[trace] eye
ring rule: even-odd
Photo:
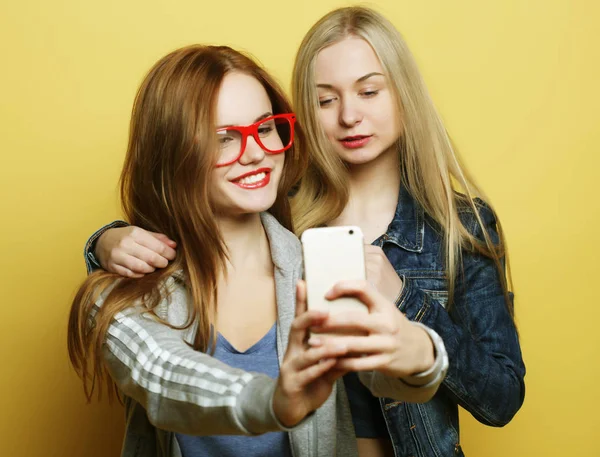
[[[224,147],[226,146],[231,142],[235,140],[230,136],[219,136],[218,140],[221,147]]]
[[[325,99],[320,99],[319,102],[320,107],[324,107],[332,104],[334,100],[334,98],[329,98]]]
[[[379,90],[368,90],[360,93],[360,95],[365,96],[363,97],[370,98],[376,96],[379,92]]]
[[[271,123],[267,124],[263,124],[258,127],[258,132],[259,136],[265,136],[272,132],[274,129],[274,125]]]

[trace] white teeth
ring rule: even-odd
[[[266,172],[262,172],[257,174],[246,177],[238,181],[239,183],[244,185],[253,184],[263,180],[266,176]]]

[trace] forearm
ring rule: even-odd
[[[150,421],[156,426],[166,430],[195,435],[234,434],[257,434],[281,429],[272,411],[272,398],[276,381],[263,375],[254,374],[233,368],[204,353],[196,351],[189,347],[181,337],[180,332],[133,311],[124,313],[119,313],[110,325],[105,346],[104,359],[112,378],[123,393],[133,398],[146,409]]]
[[[517,335],[512,321],[506,312],[502,296],[497,293],[493,297],[479,300],[476,294],[466,297],[458,298],[468,300],[483,310],[486,322],[477,322],[478,326],[486,327],[487,331],[482,331],[476,338],[465,328],[455,322],[441,304],[421,290],[410,280],[406,280],[401,307],[409,319],[421,322],[437,332],[443,340],[448,354],[449,368],[443,384],[456,398],[459,404],[469,411],[480,421],[488,425],[501,426],[507,424],[521,406],[524,398],[524,374],[525,370],[522,360]],[[490,284],[490,288],[498,289],[497,284]]]

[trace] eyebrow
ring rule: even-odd
[[[362,82],[374,76],[386,76],[381,73],[377,72],[371,72],[359,78],[355,81],[355,84],[358,83]],[[333,89],[333,86],[329,84],[317,84],[317,87],[322,88]]]
[[[252,123],[255,123],[268,117],[274,115],[270,112],[265,112],[256,118]],[[217,126],[217,129],[227,128],[228,127],[238,126],[240,125],[230,124],[225,124],[227,125],[223,125]]]

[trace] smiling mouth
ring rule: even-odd
[[[232,183],[241,188],[246,189],[256,189],[264,187],[268,185],[270,181],[271,169],[263,168],[247,174],[241,176],[231,181]]]
[[[347,148],[352,149],[360,148],[364,146],[369,142],[373,135],[357,135],[355,136],[350,136],[343,138],[339,140],[342,145]]]

